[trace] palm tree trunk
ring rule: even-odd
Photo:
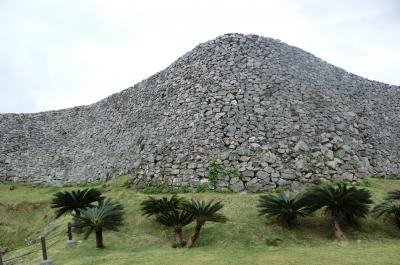
[[[182,247],[184,246],[183,242],[182,229],[181,227],[176,226],[174,229],[176,240],[176,244],[177,242],[178,246]]]
[[[335,232],[336,238],[341,241],[342,240],[346,240],[346,238],[342,230],[338,221],[339,220],[334,219],[334,227],[333,227]]]
[[[398,228],[400,229],[400,216],[395,216],[395,221]]]
[[[291,217],[290,217],[286,220],[286,224],[289,230],[290,229],[291,229],[293,225],[293,221]]]
[[[104,249],[103,238],[102,233],[102,229],[100,228],[99,230],[95,230],[96,238],[96,248],[102,249],[103,247]]]
[[[190,239],[188,244],[188,248],[191,248],[197,240],[199,237],[202,226],[203,225],[198,222],[196,224],[195,230]]]
[[[73,227],[73,232],[77,234],[82,234],[84,232],[84,228],[83,227],[77,228],[79,227]],[[79,210],[77,209],[75,209],[75,215],[79,217],[81,215]]]

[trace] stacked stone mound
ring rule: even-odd
[[[123,91],[92,105],[61,110],[29,114],[0,114],[0,180],[6,180],[53,185],[101,181],[120,174],[130,174],[133,186],[144,187],[160,183],[176,187],[193,187],[206,183],[211,160],[217,159],[224,169],[217,178],[217,186],[222,189],[258,191],[269,190],[278,186],[296,186],[321,179],[357,181],[365,175],[400,175],[400,88],[362,78],[331,65],[304,51],[276,40],[255,35],[228,34],[199,45],[163,71]]]

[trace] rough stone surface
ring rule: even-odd
[[[237,171],[239,176],[220,175],[217,186],[225,189],[257,191],[273,189],[278,186],[295,186],[324,179],[356,181],[362,176],[374,174],[387,175],[400,175],[400,88],[362,78],[331,65],[300,49],[276,40],[255,35],[227,34],[202,44],[180,58],[166,69],[123,91],[94,104],[62,110],[28,114],[0,114],[0,180],[51,185],[102,181],[117,175],[129,173],[135,187],[144,187],[162,182],[175,187],[187,186],[194,187],[206,183],[211,157],[217,157],[224,168]]]
[[[0,253],[3,255],[7,253],[8,251],[8,247],[1,247],[0,245]]]
[[[72,247],[76,245],[78,243],[74,240],[68,240],[67,239],[66,244],[68,247]]]
[[[40,263],[40,265],[54,265],[53,261],[51,260],[42,260]]]

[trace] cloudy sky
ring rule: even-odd
[[[113,93],[118,92],[165,68],[176,59],[200,43],[230,32],[251,33],[279,39],[308,51],[327,61],[358,75],[390,84],[400,85],[400,0],[321,1],[301,0],[261,1],[209,0],[194,1],[188,0],[105,1],[99,0],[0,0],[0,112],[33,112],[63,108],[93,103]]]

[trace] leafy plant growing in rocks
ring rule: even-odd
[[[243,182],[244,178],[244,176],[240,173],[238,169],[234,168],[229,168],[225,170],[225,174],[227,175],[228,179],[228,189],[231,191],[233,191],[233,188],[231,183],[232,179],[236,179],[241,182]]]
[[[96,237],[96,247],[100,249],[104,248],[103,239],[103,231],[107,229],[108,230],[118,231],[119,226],[123,225],[123,205],[117,202],[114,202],[110,199],[106,199],[102,201],[98,207],[88,208],[81,210],[80,215],[74,214],[74,220],[73,227],[80,229],[86,229],[85,236],[86,240],[94,230]]]
[[[389,218],[393,218],[398,228],[400,229],[400,190],[389,191],[385,198],[383,202],[375,206],[372,212],[373,212],[374,216],[378,218],[382,217]]]
[[[341,225],[343,223],[350,223],[356,221],[357,218],[364,218],[368,214],[369,206],[372,202],[370,192],[365,189],[358,189],[352,186],[350,188],[345,182],[341,182],[334,184],[328,183],[324,183],[318,186],[311,188],[305,195],[305,199],[307,202],[309,210],[313,212],[322,208],[324,215],[332,216],[333,222],[333,227],[337,238],[341,240],[346,238],[343,232]]]
[[[204,201],[194,200],[193,199],[189,202],[187,202],[182,205],[182,209],[187,212],[191,214],[196,222],[195,230],[189,240],[188,244],[188,248],[192,247],[198,239],[202,228],[205,225],[206,221],[224,223],[228,220],[222,213],[217,213],[223,208],[223,204],[220,202],[215,202],[212,200],[208,202]]]
[[[146,187],[147,188],[142,189],[142,192],[146,194],[160,194],[167,193],[171,191],[170,188],[166,182],[164,181],[159,181],[161,182],[154,183],[150,186]]]
[[[198,193],[202,193],[206,191],[207,189],[206,185],[204,184],[200,184],[196,187],[195,192]]]
[[[56,209],[56,218],[58,218],[65,214],[74,213],[79,216],[82,209],[95,207],[94,202],[100,203],[104,198],[99,190],[91,188],[93,189],[86,189],[82,190],[70,191],[58,192],[54,194],[51,203],[51,208]]]
[[[220,164],[216,158],[212,158],[214,159],[211,159],[210,165],[208,173],[208,180],[211,187],[214,191],[217,187],[217,186],[219,179],[219,175],[224,171],[224,167]]]
[[[218,159],[214,157],[210,159],[210,165],[208,171],[208,180],[209,186],[212,190],[217,191],[221,191],[217,187],[221,177],[224,177],[227,181],[227,185],[228,191],[232,191],[233,189],[232,185],[231,184],[232,179],[236,179],[238,181],[242,182],[244,177],[243,176],[239,171],[237,168],[232,168],[226,167],[220,163]]]
[[[259,197],[259,204],[258,206],[260,215],[275,218],[286,225],[290,228],[298,216],[306,216],[309,212],[306,202],[302,193],[294,194],[296,193],[287,193],[283,191],[276,194],[269,194],[263,195]]]

